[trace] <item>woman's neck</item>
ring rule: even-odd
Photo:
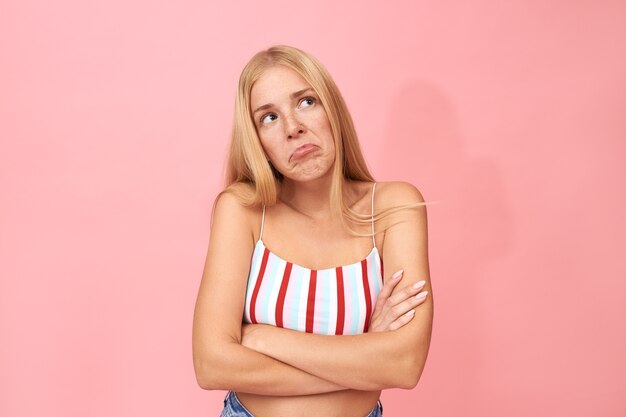
[[[298,182],[285,178],[282,183],[279,190],[279,200],[284,204],[296,211],[308,217],[315,219],[329,218],[334,217],[331,210],[330,197],[330,192],[332,185],[332,171],[330,175],[326,175],[315,180],[304,182]],[[346,180],[342,178],[344,194],[350,190]]]

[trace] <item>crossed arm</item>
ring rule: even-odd
[[[416,338],[408,332],[408,325],[395,331],[379,332],[340,336],[311,334],[262,324],[245,324],[244,328],[243,345],[271,357],[323,379],[348,388],[369,391],[397,388],[412,389],[417,383],[422,372],[428,347],[426,337],[411,343]],[[419,325],[412,331],[425,334],[426,326],[415,321],[411,321]]]
[[[229,273],[220,269],[221,263],[210,263],[211,259],[228,256],[227,247],[245,247],[247,239],[237,238],[237,234],[225,233],[222,227],[237,227],[233,224],[227,225],[226,212],[232,219],[237,205],[227,197],[216,205],[215,218],[222,212],[221,221],[212,230],[212,242],[215,235],[219,235],[220,245],[209,245],[209,252],[194,317],[194,363],[198,382],[204,389],[231,389],[265,395],[303,395],[348,389],[375,390],[395,387],[409,389],[416,385],[422,373],[429,348],[433,314],[432,290],[430,286],[427,253],[426,207],[401,211],[393,217],[391,226],[386,227],[383,256],[386,271],[404,270],[404,274],[394,283],[389,275],[385,278],[388,299],[379,297],[368,333],[344,336],[329,336],[305,333],[266,325],[241,325],[242,299],[222,321],[215,318],[227,307],[219,300],[245,293],[245,281],[238,286],[231,282],[230,294],[227,283],[204,277],[216,277]],[[389,183],[386,192],[388,201],[398,204],[424,201],[420,193],[413,186],[403,183]],[[423,288],[430,293],[423,302],[417,303],[412,296],[418,291],[410,286],[420,280],[426,281]],[[403,316],[411,307],[415,307],[413,316]],[[383,191],[380,186],[378,194],[382,202]],[[228,271],[246,275],[243,267],[241,271]],[[251,253],[252,247],[239,250]],[[372,330],[378,325],[378,331]]]

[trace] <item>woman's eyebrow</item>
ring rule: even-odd
[[[312,87],[307,87],[307,88],[297,91],[291,94],[290,96],[292,99],[310,90],[314,91]],[[255,110],[254,110],[252,114],[254,114],[261,110],[263,110],[269,108],[273,106],[273,104],[269,103],[259,107]]]

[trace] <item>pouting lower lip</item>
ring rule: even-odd
[[[316,149],[317,148],[315,145],[311,144],[306,144],[299,147],[294,151],[290,157],[290,161],[294,158],[299,158],[297,157],[303,156]]]

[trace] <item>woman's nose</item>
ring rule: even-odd
[[[305,129],[303,125],[299,121],[292,113],[285,118],[285,125],[287,136],[289,139],[297,137],[304,133]]]

